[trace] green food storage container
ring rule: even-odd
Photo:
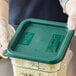
[[[64,23],[57,22],[44,20],[34,19],[29,19],[22,21],[17,30],[15,34],[9,44],[8,48],[4,54],[4,56],[6,56],[16,58],[20,60],[18,60],[14,59],[13,61],[15,66],[16,63],[17,65],[23,67],[30,68],[36,71],[37,69],[38,71],[39,76],[40,76],[40,75],[39,71],[53,73],[51,72],[55,72],[55,75],[53,76],[57,76],[56,72],[60,69],[60,63],[64,58],[67,51],[69,45],[73,36],[74,32],[74,30],[72,30],[68,29],[67,25],[68,24]],[[30,76],[32,76],[31,74]]]

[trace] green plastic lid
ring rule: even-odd
[[[4,54],[4,56],[12,57],[22,59],[33,61],[38,62],[49,64],[55,64],[61,61],[61,59],[62,61],[64,57],[66,53],[66,52],[71,40],[74,33],[74,30],[72,30],[68,29],[67,24],[65,23],[56,22],[44,20],[34,19],[26,19],[28,20],[24,20],[23,23],[22,21],[16,32],[14,36],[10,42],[8,48]]]

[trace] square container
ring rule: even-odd
[[[22,22],[18,28],[14,36],[10,42],[7,50],[4,54],[4,56],[13,57],[12,60],[13,65],[15,70],[16,70],[15,73],[18,70],[22,69],[21,71],[26,73],[25,76],[35,76],[39,75],[37,76],[43,76],[43,73],[46,76],[57,76],[57,71],[61,70],[60,69],[60,64],[61,62],[64,58],[66,53],[71,40],[74,33],[74,30],[72,30],[68,29],[67,25],[64,23],[49,21],[45,20],[33,19],[29,19],[22,21]],[[17,76],[24,76],[24,75],[21,74],[23,73],[20,73],[21,75],[18,74],[19,72],[18,73],[14,75]],[[28,71],[29,69],[31,75],[27,75],[26,70]],[[33,75],[31,74],[35,71],[37,72],[35,72],[37,75]],[[16,58],[18,59],[13,59]],[[22,71],[23,70],[25,71]]]

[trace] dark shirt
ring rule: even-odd
[[[32,18],[41,19],[48,20],[52,21],[65,22],[67,21],[67,17],[63,12],[63,10],[61,6],[60,5],[59,0],[10,0],[9,3],[10,8],[9,11],[10,12],[9,16],[9,20],[10,24],[15,25],[19,25],[20,22],[25,19]]]

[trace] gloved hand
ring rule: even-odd
[[[72,29],[76,30],[76,0],[68,0],[68,2],[66,3],[65,10],[66,14],[67,12],[68,18],[68,26],[71,30]]]
[[[3,58],[7,58],[2,55],[5,50],[7,49],[8,45],[9,42],[12,37],[12,32],[10,27],[6,21],[5,19],[1,18],[0,19],[0,56],[5,57]]]

